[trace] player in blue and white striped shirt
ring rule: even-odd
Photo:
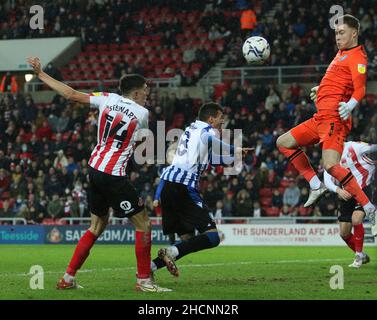
[[[211,102],[203,105],[199,112],[198,119],[186,128],[180,139],[172,164],[164,169],[155,200],[160,197],[162,213],[162,221],[164,234],[177,233],[180,237],[181,241],[169,247],[160,249],[157,258],[152,261],[152,272],[166,265],[171,275],[178,276],[178,270],[174,261],[190,253],[215,247],[219,244],[220,240],[216,224],[211,217],[208,209],[204,204],[198,190],[200,178],[203,172],[211,165],[228,165],[234,162],[235,152],[242,153],[249,151],[249,148],[237,148],[222,141],[216,136],[216,130],[220,130],[224,122],[223,109],[219,104]],[[195,235],[196,230],[199,234]]]

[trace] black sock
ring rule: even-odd
[[[207,233],[201,234],[187,240],[176,243],[175,246],[177,247],[179,254],[174,260],[177,260],[190,253],[199,251],[215,247],[220,243],[220,240],[217,232],[209,232]],[[153,261],[158,269],[165,267],[165,262],[161,258],[157,257]]]
[[[217,232],[210,232],[206,233],[195,236],[189,240],[183,241],[175,245],[177,247],[179,254],[176,258],[176,260],[177,260],[190,253],[200,251],[206,249],[215,247],[219,244],[220,240]]]
[[[160,258],[158,257],[153,260],[153,261],[157,268],[158,269],[165,267],[166,266],[165,262]]]

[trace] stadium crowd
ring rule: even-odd
[[[30,222],[40,223],[48,219],[89,216],[86,203],[87,195],[87,162],[96,142],[96,114],[86,106],[69,103],[62,97],[55,96],[51,103],[35,105],[30,95],[14,94],[3,94],[0,99],[0,217],[23,217]],[[255,151],[245,159],[242,172],[236,176],[223,176],[223,167],[211,167],[200,182],[200,191],[215,217],[295,216],[299,215],[332,216],[336,214],[336,197],[328,193],[314,209],[304,210],[302,204],[307,200],[308,192],[306,183],[288,163],[284,156],[275,148],[276,137],[288,128],[307,119],[315,112],[315,108],[302,88],[295,83],[281,93],[273,86],[241,86],[234,81],[217,99],[225,108],[225,129],[243,128],[243,145],[255,147]],[[180,100],[174,93],[166,94],[153,89],[147,104],[150,111],[150,128],[155,132],[156,120],[166,120],[166,128],[177,127],[183,128],[195,118],[198,103],[187,94]],[[149,213],[153,216],[161,214],[159,209],[153,208],[153,196],[159,181],[159,175],[164,166],[148,165],[134,165],[129,168],[129,176],[134,185],[141,190]],[[377,115],[374,111],[377,101],[377,96],[368,95],[354,114],[354,126],[350,139],[377,142]],[[315,168],[322,172],[319,147],[307,148],[308,154]],[[184,119],[179,124],[176,119]]]
[[[296,65],[310,65],[314,64],[325,65],[334,57],[337,51],[334,39],[334,31],[329,28],[329,20],[332,16],[329,12],[335,2],[328,0],[324,0],[320,2],[313,2],[301,0],[285,0],[281,1],[282,5],[281,9],[276,10],[275,15],[270,23],[264,14],[257,14],[257,22],[254,29],[250,32],[249,36],[257,36],[261,35],[267,39],[271,46],[271,55],[269,65],[275,66]],[[369,61],[369,69],[377,70],[377,13],[375,1],[371,0],[349,0],[342,3],[343,7],[348,8],[350,12],[345,9],[346,13],[350,13],[359,18],[361,27],[360,40],[364,45]],[[230,47],[234,48],[228,53],[227,67],[238,67],[244,65],[244,59],[239,49],[245,39],[239,36],[235,36]]]

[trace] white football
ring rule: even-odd
[[[262,37],[258,36],[254,36],[249,38],[244,42],[242,49],[243,55],[247,62],[251,64],[260,64],[262,63],[269,58],[270,54],[270,46],[266,39]]]

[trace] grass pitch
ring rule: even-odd
[[[92,299],[111,300],[115,299],[136,300],[160,299],[169,300],[177,299],[184,300],[197,299],[210,300],[237,299],[235,300],[265,299],[377,299],[377,247],[367,247],[365,251],[371,256],[371,262],[359,269],[352,269],[347,266],[353,261],[353,254],[348,248],[342,247],[221,247],[191,254],[178,261],[181,277],[173,278],[164,268],[156,272],[156,279],[160,285],[174,290],[173,292],[156,294],[134,292],[136,267],[134,246],[126,245],[95,245],[88,259],[77,276],[78,281],[85,289],[63,291],[55,289],[56,282],[63,274],[74,249],[74,245],[0,245],[0,276],[2,280],[0,287],[0,299],[24,299],[28,300],[47,299],[67,299],[71,300]],[[32,265],[41,265],[44,270],[44,290],[31,290],[29,284],[32,276],[28,273]],[[329,272],[332,265],[340,265],[344,271],[344,289],[332,290],[329,283],[334,274]],[[159,247],[155,245],[151,250],[154,258]]]

